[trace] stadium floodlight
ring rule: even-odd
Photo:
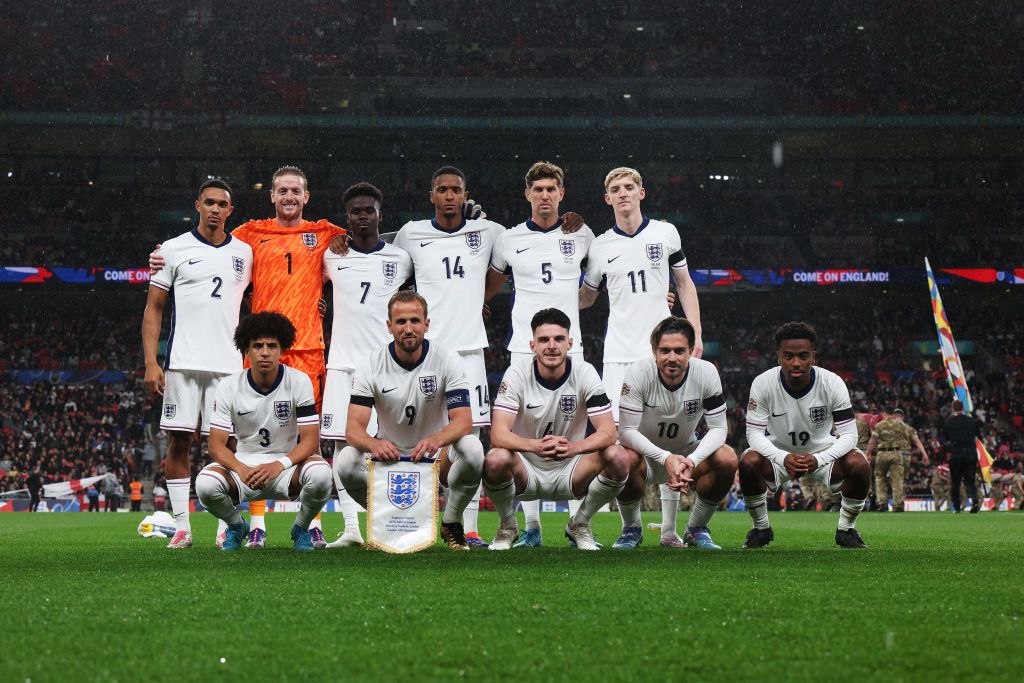
[[[636,31],[641,32],[642,32],[645,30],[644,26],[640,25],[636,27]]]
[[[623,96],[624,99],[629,99],[631,98],[631,94],[629,93],[624,93]]]

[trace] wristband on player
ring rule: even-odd
[[[281,464],[284,469],[287,469],[293,466],[293,463],[287,455],[278,459],[277,462]]]

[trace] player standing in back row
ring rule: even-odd
[[[696,288],[690,276],[678,231],[673,224],[643,217],[640,204],[646,194],[639,171],[621,166],[609,172],[605,179],[605,202],[613,208],[616,225],[596,238],[591,247],[583,286],[579,293],[579,307],[586,308],[596,301],[600,289],[607,289],[609,297],[609,316],[604,349],[602,377],[609,394],[615,419],[619,419],[618,404],[625,373],[630,364],[648,357],[649,336],[659,322],[671,314],[665,295],[674,284],[686,317],[695,329],[696,340],[690,354],[700,359],[703,349],[700,311]],[[680,494],[666,485],[661,485],[662,518],[661,545],[683,548],[684,544],[674,529]]]
[[[835,538],[836,545],[851,548],[867,548],[855,527],[856,519],[863,509],[870,486],[871,468],[864,454],[856,449],[857,429],[847,387],[839,376],[814,364],[817,334],[809,324],[791,321],[780,327],[775,334],[779,366],[757,375],[751,386],[746,419],[746,434],[749,445],[740,462],[740,482],[746,505],[755,526],[748,532],[743,548],[760,548],[775,539],[767,515],[767,489],[775,490],[789,480],[808,475],[827,485],[832,493],[842,492],[840,516]]]
[[[194,207],[199,213],[199,225],[189,232],[167,241],[163,247],[165,267],[151,279],[142,328],[142,338],[145,361],[145,383],[148,390],[163,396],[161,427],[168,435],[167,459],[165,466],[169,496],[177,531],[167,548],[185,548],[193,545],[189,514],[189,493],[191,480],[190,451],[196,430],[208,436],[216,385],[222,378],[242,368],[242,358],[232,342],[244,293],[250,284],[253,261],[253,250],[246,244],[225,233],[225,224],[233,209],[230,186],[219,180],[210,180],[202,185]],[[172,303],[172,320],[163,370],[156,360],[163,313],[169,299]]]

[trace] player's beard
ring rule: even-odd
[[[407,354],[414,354],[421,348],[423,341],[423,337],[401,337],[397,340],[397,344],[402,351]]]

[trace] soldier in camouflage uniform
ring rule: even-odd
[[[870,461],[876,452],[878,457],[874,457],[876,493],[878,504],[878,511],[887,511],[886,474],[890,474],[893,499],[893,510],[901,513],[904,509],[904,493],[906,472],[904,467],[903,452],[911,450],[912,444],[921,454],[924,465],[928,465],[929,461],[923,445],[914,429],[905,423],[902,409],[896,408],[891,414],[876,425],[869,440],[867,454]]]
[[[934,507],[937,512],[949,508],[949,496],[950,492],[949,471],[948,463],[943,463],[937,465],[933,470],[930,485]]]

